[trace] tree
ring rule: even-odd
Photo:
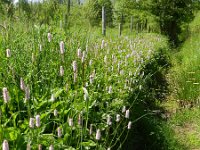
[[[115,7],[116,11],[115,12],[115,17],[117,21],[123,24],[128,23],[129,25],[131,21],[131,29],[132,31],[133,26],[139,30],[142,30],[147,28],[147,20],[154,20],[155,16],[152,15],[147,8],[147,0],[146,1],[128,0],[116,0]]]
[[[18,5],[19,9],[21,9],[24,13],[25,11],[25,15],[26,14],[28,18],[30,18],[32,11],[31,13],[31,8],[29,3],[28,0],[19,0]]]
[[[85,9],[86,13],[85,14],[88,19],[90,23],[90,25],[94,26],[98,26],[100,24],[102,15],[102,6],[106,7],[105,8],[106,14],[106,24],[111,27],[113,24],[113,9],[112,2],[109,0],[88,0],[85,5]]]
[[[158,19],[160,26],[161,32],[169,37],[170,41],[177,45],[179,41],[178,35],[181,33],[181,26],[182,24],[190,22],[194,17],[194,4],[196,4],[194,0],[152,0],[152,1],[149,6],[151,13],[159,17]]]
[[[199,0],[117,0],[116,7],[119,12],[124,14],[125,15],[137,14],[141,17],[140,13],[141,14],[146,14],[146,15],[143,16],[148,16],[147,14],[150,14],[156,18],[157,22],[158,22],[160,27],[161,33],[168,36],[171,42],[175,44],[175,45],[179,43],[179,39],[178,37],[181,32],[181,26],[186,23],[190,22],[194,17],[194,10],[199,4]]]
[[[0,12],[3,14],[7,14],[7,16],[12,18],[14,14],[14,7],[13,0],[1,0],[0,5]]]

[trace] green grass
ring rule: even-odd
[[[199,70],[200,58],[199,48],[200,46],[199,42],[200,36],[198,31],[197,33],[198,26],[200,25],[199,18],[199,14],[198,12],[197,16],[190,26],[191,28],[191,34],[185,42],[181,47],[179,52],[174,55],[173,60],[174,66],[172,69],[170,74],[172,75],[171,79],[172,79],[171,85],[172,85],[174,93],[179,100],[194,101],[194,102],[198,100],[199,99],[200,85],[200,74]]]
[[[199,108],[195,108],[193,109],[185,109],[179,112],[178,112],[171,117],[168,123],[171,128],[173,128],[173,129],[175,133],[174,135],[177,140],[178,140],[180,144],[184,145],[186,149],[190,150],[194,149],[198,149],[200,147],[200,143],[199,139],[200,135],[200,120],[199,122],[200,116],[199,118],[200,113]]]
[[[19,22],[8,22],[1,31],[0,40],[0,89],[7,87],[10,99],[8,103],[4,102],[3,93],[0,98],[1,123],[0,130],[0,141],[8,140],[11,149],[25,149],[26,145],[30,144],[34,150],[41,143],[44,149],[49,147],[52,143],[56,149],[88,149],[106,149],[110,147],[114,149],[123,144],[126,139],[125,135],[129,133],[127,128],[128,122],[136,120],[134,116],[126,120],[124,112],[121,112],[122,107],[126,106],[131,112],[138,94],[142,91],[141,87],[152,74],[141,75],[146,64],[152,62],[156,59],[160,49],[166,49],[167,45],[166,39],[160,35],[144,33],[130,36],[117,37],[117,30],[110,29],[106,37],[101,36],[98,29],[85,30],[73,28],[67,31],[54,25],[50,26],[43,25],[43,26],[36,25],[24,26]],[[32,128],[29,124],[30,118],[35,118],[36,115],[40,115],[41,126]],[[85,53],[84,61],[77,56],[77,51],[80,47],[82,53]],[[59,45],[62,40],[65,46],[65,52],[61,55]],[[20,89],[20,81],[21,77],[25,83],[26,90]],[[98,128],[101,132],[101,138],[98,142],[96,138],[96,132]],[[112,117],[112,127],[107,123],[108,115]],[[77,64],[77,71],[73,71],[72,64],[75,60]],[[120,114],[121,118],[120,122],[115,122],[116,114]],[[62,129],[62,137],[57,137],[58,128]],[[10,49],[11,53],[11,57],[6,57],[6,49]],[[49,42],[47,38],[48,33],[52,33],[52,40]],[[61,65],[64,69],[64,75],[59,75]],[[93,133],[89,134],[90,125],[93,125]],[[134,101],[129,101],[129,96],[133,94]],[[58,110],[58,116],[54,116],[54,110]],[[73,127],[68,123],[73,118]],[[76,83],[74,81],[75,73],[77,73]],[[82,125],[79,124],[80,118],[81,116]],[[31,95],[26,97],[29,90]],[[40,52],[40,45],[43,47]]]
[[[200,44],[199,45],[200,37],[199,31],[200,21],[200,13],[198,12],[195,19],[193,21],[189,26],[190,32],[189,36],[183,44],[179,49],[179,52],[173,53],[172,62],[173,66],[169,73],[168,77],[170,85],[171,93],[169,97],[167,102],[163,103],[162,106],[172,115],[167,122],[167,127],[173,129],[169,133],[173,135],[178,142],[183,147],[175,146],[176,149],[185,150],[191,150],[195,149],[195,150],[200,148],[200,140],[199,142],[200,134],[200,111],[199,107],[200,85]],[[191,106],[193,108],[187,108]]]
[[[142,32],[144,33],[129,32],[129,22],[124,23],[122,35],[119,37],[118,22],[114,28],[107,28],[106,37],[102,36],[100,27],[90,27],[88,21],[84,16],[82,7],[72,7],[70,16],[64,26],[64,16],[66,6],[61,6],[54,12],[54,16],[49,18],[46,13],[47,9],[52,10],[47,3],[41,7],[41,14],[37,13],[30,19],[22,12],[19,15],[17,10],[12,19],[3,18],[0,24],[0,90],[7,87],[10,98],[7,104],[3,99],[3,92],[0,96],[0,143],[7,139],[11,149],[17,150],[26,149],[27,144],[31,145],[32,149],[36,149],[40,143],[44,149],[49,149],[50,145],[54,145],[54,149],[78,149],[105,150],[109,148],[116,149],[134,149],[138,146],[141,149],[181,149],[182,147],[177,140],[173,138],[173,131],[166,122],[156,116],[151,111],[155,106],[163,91],[162,87],[166,86],[164,72],[169,64],[167,56],[168,44],[167,39],[159,34]],[[40,115],[41,126],[37,127],[34,121],[34,127],[30,127],[30,118],[36,118],[36,115]],[[149,20],[150,25],[155,31],[159,32],[158,24],[155,23],[155,17]],[[84,61],[76,55],[79,48],[85,54]],[[125,112],[121,112],[124,106],[130,110],[130,117],[126,119]],[[61,55],[59,45],[62,40],[65,46],[65,52]],[[20,89],[20,81],[22,78],[25,83],[26,90]],[[101,130],[101,136],[100,140],[95,139],[97,130]],[[77,61],[77,71],[73,71],[72,62]],[[11,49],[11,57],[6,58],[6,49]],[[52,40],[48,43],[47,34],[52,33]],[[115,122],[117,113],[121,117],[120,122]],[[64,69],[64,75],[60,76],[60,69],[61,65]],[[129,122],[132,122],[132,127],[129,131],[127,127]],[[62,131],[61,137],[58,136],[58,128]],[[77,73],[76,83],[74,81],[74,74]],[[30,89],[30,97],[26,98],[27,93]],[[73,120],[73,126],[68,122]],[[60,28],[60,20],[63,24]],[[111,116],[112,126],[109,120]],[[54,115],[57,110],[58,115]],[[40,45],[42,49],[40,52]]]

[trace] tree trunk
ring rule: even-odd
[[[67,7],[68,14],[70,14],[70,8],[71,0],[68,0]]]
[[[178,35],[179,31],[178,26],[176,22],[177,21],[173,21],[170,23],[169,30],[168,31],[170,40],[176,45],[177,45],[179,40],[178,39]]]
[[[174,20],[170,20],[172,21],[160,22],[161,33],[168,36],[169,39],[173,44],[175,46],[177,45],[179,41],[178,37],[179,31],[180,33],[180,28],[178,26],[176,21]]]

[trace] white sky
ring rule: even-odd
[[[28,0],[28,1],[32,2],[30,1],[35,2],[40,2],[44,0]],[[14,3],[18,2],[18,0],[14,0]],[[81,0],[79,1],[84,2],[86,0]],[[2,0],[0,0],[0,1],[1,1]]]
[[[38,2],[43,0],[27,0],[31,2],[31,1],[34,2]],[[18,0],[14,0],[14,3],[18,2]],[[84,2],[84,0],[81,0],[81,2]]]
[[[28,0],[31,2],[31,1],[34,2],[38,2],[42,0]],[[18,2],[18,0],[14,0],[14,3]]]

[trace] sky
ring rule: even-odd
[[[31,1],[34,2],[38,2],[42,0],[28,0],[31,2]],[[14,3],[18,2],[18,0],[14,0]]]
[[[31,1],[34,2],[38,2],[43,0],[27,0],[31,2]],[[18,0],[14,0],[14,3],[18,2]],[[84,0],[81,0],[82,3]]]

